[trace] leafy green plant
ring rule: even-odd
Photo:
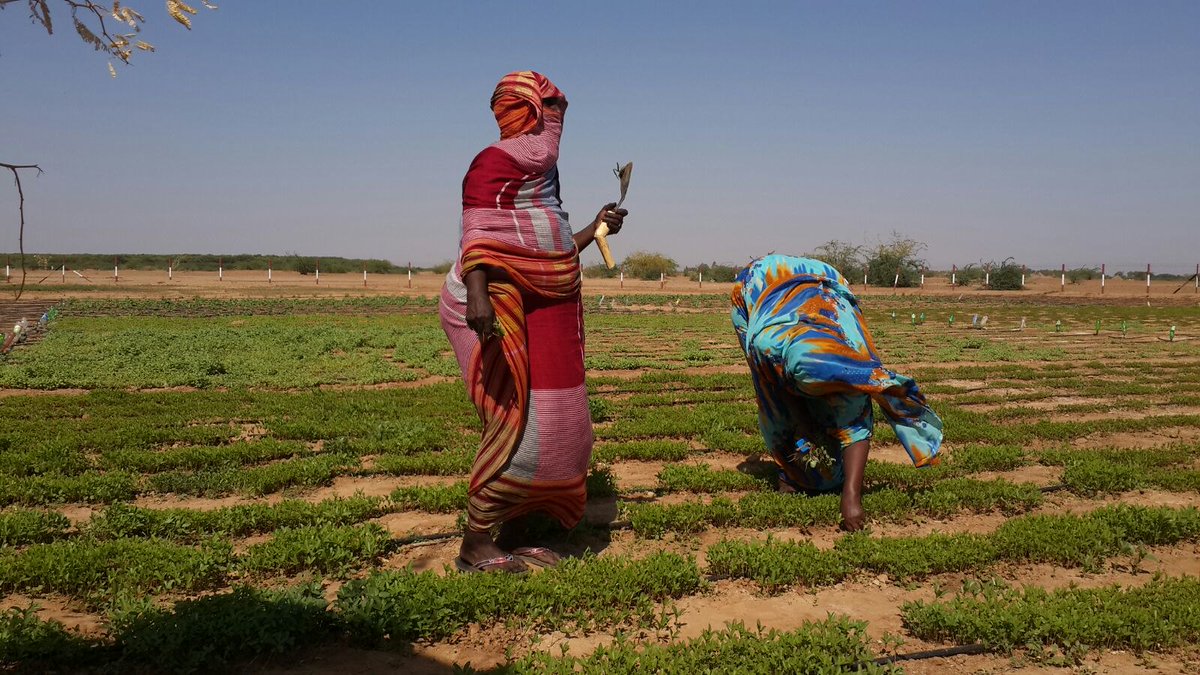
[[[854,672],[871,674],[901,672],[896,666],[876,664],[865,624],[840,616],[832,616],[820,622],[806,622],[798,629],[788,632],[758,628],[752,631],[739,622],[730,624],[720,631],[706,629],[696,638],[667,645],[639,645],[620,637],[614,644],[597,648],[592,654],[584,657],[535,653],[505,668],[502,672],[540,674],[545,673],[595,675],[637,675],[643,673],[827,673]]]
[[[466,509],[468,500],[468,485],[465,481],[448,485],[418,486],[398,488],[391,493],[391,500],[400,510],[417,510],[438,513],[450,513]]]
[[[86,528],[87,534],[100,539],[120,539],[130,537],[153,537],[181,541],[198,541],[215,534],[237,537],[269,532],[282,528],[349,525],[382,515],[389,510],[382,498],[357,495],[346,498],[334,498],[314,503],[293,499],[271,504],[245,504],[204,511],[184,508],[155,509],[115,503],[94,516]]]
[[[919,638],[929,640],[951,640],[960,644],[980,643],[992,649],[1006,651],[1028,645],[1057,645],[1067,650],[1080,646],[1116,649],[1159,650],[1194,643],[1200,636],[1200,581],[1186,576],[1178,579],[1156,578],[1144,586],[1123,589],[1117,586],[1089,589],[1069,588],[1049,592],[1039,588],[1007,590],[961,595],[949,601],[928,603],[920,601],[906,604],[901,611],[905,626]]]
[[[440,576],[430,572],[415,573],[410,570],[378,572],[346,584],[339,592],[335,606],[354,638],[369,643],[446,637],[473,623],[488,625],[500,620],[525,622],[544,630],[585,629],[626,624],[653,625],[659,620],[658,604],[698,591],[704,584],[694,561],[670,553],[656,553],[638,561],[613,557],[568,559],[535,575],[480,574]]]
[[[0,589],[7,592],[30,591],[53,592],[82,596],[95,604],[120,591],[155,593],[176,590],[184,591],[208,588],[222,581],[232,558],[231,548],[227,542],[209,540],[197,547],[180,545],[156,539],[133,539],[106,541],[78,538],[71,540],[32,545],[18,553],[0,553]]]
[[[326,525],[279,529],[270,541],[252,546],[238,562],[239,568],[252,573],[265,574],[293,574],[307,569],[339,575],[375,562],[386,552],[390,538],[387,532],[376,523],[363,525],[344,526]]]
[[[0,547],[8,547],[36,543],[42,543],[65,537],[71,525],[70,520],[58,512],[23,509],[13,509],[0,512]]]
[[[714,470],[706,464],[669,464],[658,474],[659,490],[665,492],[715,493],[740,490],[762,490],[771,488],[770,483],[742,472],[730,470]]]
[[[66,629],[61,622],[39,619],[34,606],[24,608],[14,607],[0,613],[0,666],[31,670],[80,667],[91,663],[103,651],[100,645]]]
[[[277,590],[267,590],[241,586],[228,593],[181,601],[170,608],[153,608],[145,611],[120,615],[114,618],[114,639],[120,654],[119,667],[181,673],[208,672],[228,669],[240,660],[268,655],[283,655],[336,636],[338,629],[337,617],[329,613],[318,584]]]

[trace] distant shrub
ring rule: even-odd
[[[905,237],[897,233],[893,233],[891,241],[878,243],[866,263],[868,284],[878,286],[912,287],[918,284],[922,270],[925,266],[925,262],[918,254],[926,248],[925,244]]]
[[[1022,278],[1023,274],[1022,267],[1016,264],[1011,257],[1002,262],[998,267],[993,267],[990,276],[990,287],[994,290],[1022,290]]]
[[[662,275],[671,276],[676,274],[678,270],[678,265],[676,261],[659,253],[638,251],[631,254],[622,262],[621,267],[626,274],[634,278],[646,280],[657,280]]]
[[[852,282],[862,279],[865,271],[863,247],[837,240],[831,240],[819,246],[811,252],[804,254],[808,257],[820,260],[834,267],[845,277]]]
[[[583,275],[587,278],[614,278],[618,276],[621,268],[617,267],[610,269],[602,262],[599,262],[583,267]]]
[[[686,268],[683,273],[692,281],[698,281],[703,273],[703,280],[707,281],[723,283],[732,282],[739,271],[741,267],[713,262],[711,263],[703,263],[697,266]]]

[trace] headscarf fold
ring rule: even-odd
[[[549,98],[565,99],[564,94],[546,77],[533,71],[517,71],[504,76],[496,86],[490,104],[501,132],[501,140],[529,133],[536,130],[543,117],[543,100]]]

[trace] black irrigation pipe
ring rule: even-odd
[[[868,663],[875,665],[888,665],[902,661],[911,661],[962,655],[974,655],[988,653],[988,649],[982,645],[974,644],[972,645],[961,645],[952,647],[935,649],[877,658]],[[862,664],[859,667],[860,671],[866,664]]]

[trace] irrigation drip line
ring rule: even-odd
[[[1056,484],[1052,485],[1046,486],[1040,488],[1040,493],[1051,493],[1069,489],[1069,486],[1065,484]]]
[[[911,661],[962,655],[973,655],[987,653],[988,649],[982,645],[974,644],[972,645],[961,645],[952,647],[935,649],[877,658],[868,663],[875,665],[887,665],[902,661]],[[868,664],[860,664],[860,670]]]

